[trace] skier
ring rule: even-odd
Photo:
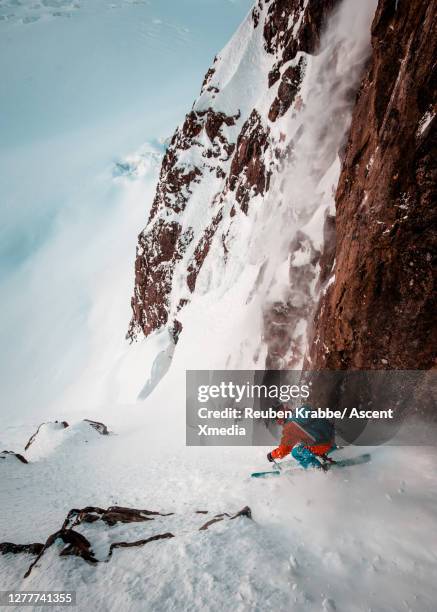
[[[278,423],[283,425],[283,429],[282,436],[279,447],[268,453],[267,458],[270,462],[282,459],[289,454],[305,469],[311,467],[319,469],[325,469],[325,465],[319,458],[326,459],[326,455],[331,451],[335,449],[334,435],[334,425],[326,419],[320,418],[312,418],[294,417],[284,420],[278,420]]]

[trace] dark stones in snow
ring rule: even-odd
[[[5,554],[15,554],[26,553],[34,555],[38,555],[45,545],[41,543],[23,544],[16,544],[8,542],[0,543],[0,553]]]
[[[112,543],[109,550],[108,557],[111,557],[114,549],[118,548],[137,547],[142,546],[150,542],[159,540],[164,539],[175,538],[174,534],[169,532],[160,534],[144,539],[132,542],[120,542]]]
[[[14,457],[20,462],[24,464],[28,464],[28,462],[23,455],[11,451],[5,450],[0,453],[0,459],[6,460],[10,457]]]
[[[97,561],[93,554],[90,542],[81,534],[72,530],[64,530],[62,529],[49,536],[46,542],[34,561],[33,561],[24,575],[24,579],[29,576],[33,568],[48,549],[60,539],[66,545],[59,554],[59,556],[65,556],[72,555],[80,557],[91,563],[97,563]]]
[[[142,522],[152,520],[154,516],[171,516],[173,513],[166,514],[142,509],[138,509],[116,506],[112,506],[105,510],[101,508],[88,506],[82,509],[74,509],[70,510],[63,524],[63,529],[74,527],[82,523],[92,523],[96,521],[101,520],[109,526],[113,526],[120,522],[123,523]]]
[[[64,429],[69,427],[69,424],[65,421],[58,421],[56,420],[52,422],[45,422],[40,424],[37,429],[27,442],[25,446],[25,450],[28,450],[30,446],[34,443],[43,426],[48,425],[55,425],[59,429]],[[7,450],[3,450],[0,454],[0,459],[1,460],[6,461],[11,458],[15,458],[19,462],[23,464],[28,464],[29,462],[22,454]],[[100,422],[88,419],[84,419],[84,422],[88,423],[91,427],[101,435],[108,435],[111,433],[105,424]],[[3,462],[0,461],[0,466]]]
[[[236,515],[231,516],[227,513],[218,514],[212,519],[207,522],[199,528],[199,531],[207,530],[211,526],[216,523],[222,521],[226,516],[231,520],[240,517],[246,517],[250,519],[252,518],[251,509],[246,505],[244,508],[235,514]]]
[[[91,419],[84,419],[85,422],[89,423],[89,425],[95,429],[99,434],[104,435],[109,435],[110,432],[105,424],[100,422],[89,420]]]
[[[29,450],[27,449],[32,445],[41,429],[44,425],[55,424],[55,425],[59,425],[59,428],[66,428],[70,425],[65,421],[58,422],[57,420],[53,422],[44,422],[39,425],[36,431],[29,439],[25,446],[25,450]]]
[[[68,422],[64,421],[58,421],[56,420],[52,422],[44,422],[40,424],[35,432],[29,439],[25,446],[26,451],[34,442],[40,432],[41,428],[46,425],[57,425],[59,429],[64,429],[69,427]],[[101,435],[108,435],[111,433],[105,424],[100,422],[95,421],[88,419],[83,419],[83,421],[87,423]]]
[[[164,517],[173,515],[173,513],[163,513],[142,509],[129,508],[120,506],[112,506],[106,509],[91,506],[80,509],[74,509],[70,510],[60,530],[50,535],[44,544],[40,543],[28,544],[16,544],[8,542],[0,543],[0,554],[15,554],[24,553],[36,555],[23,577],[28,577],[46,551],[55,544],[64,544],[59,553],[59,557],[72,556],[79,557],[89,563],[94,565],[100,562],[108,562],[112,556],[115,549],[122,548],[140,547],[154,541],[175,538],[174,534],[168,531],[161,534],[156,534],[147,538],[133,541],[120,541],[111,543],[106,558],[102,560],[96,557],[90,542],[84,535],[73,529],[83,523],[92,523],[100,521],[110,527],[120,523],[136,523],[146,521],[152,521],[157,517]],[[227,517],[231,520],[241,517],[252,519],[251,509],[247,506],[233,515],[226,513],[217,514],[209,521],[200,527],[199,531],[205,531],[214,524],[223,520]],[[208,514],[207,509],[194,512],[198,514]]]

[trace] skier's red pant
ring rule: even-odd
[[[323,443],[325,444],[309,445],[305,444],[305,448],[311,451],[314,455],[318,456],[322,456],[326,454],[332,447],[332,443]],[[293,446],[281,445],[271,452],[271,456],[275,459],[281,459],[291,453]]]

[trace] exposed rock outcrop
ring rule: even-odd
[[[4,543],[0,543],[0,552],[3,554],[18,554],[25,553],[34,555],[38,555],[42,550],[44,548],[44,544],[40,543],[24,544],[17,544],[6,542],[2,542]]]
[[[166,533],[154,535],[144,539],[131,542],[116,542],[111,544],[109,549],[108,556],[108,560],[112,555],[114,549],[121,548],[139,547],[154,541],[172,538],[176,537],[170,532],[166,532]]]
[[[109,526],[113,526],[119,523],[132,523],[148,521],[157,516],[171,516],[173,513],[164,514],[159,512],[142,509],[137,509],[125,507],[114,506],[110,507],[106,510],[98,507],[93,507],[89,506],[82,509],[74,509],[70,510],[63,524],[63,529],[67,529],[75,527],[83,523],[93,523],[100,520]]]
[[[326,16],[336,4],[337,0],[327,0],[323,3],[316,0],[295,0],[291,2],[287,0],[275,0],[269,4],[263,30],[264,38],[264,45],[267,52],[279,58],[274,68],[279,69],[282,65],[294,59],[299,51],[311,54],[317,49]],[[262,0],[259,5],[263,4]]]
[[[39,441],[42,436],[47,442],[47,439],[53,439],[61,431],[70,427],[69,423],[65,421],[58,421],[56,420],[52,422],[45,422],[40,424],[34,434],[30,437],[25,446],[25,451],[29,450],[33,451],[34,449],[35,442]],[[104,423],[87,419],[83,419],[83,423],[85,423],[100,435],[107,435],[112,434]]]
[[[2,460],[6,461],[12,458],[13,458],[20,462],[24,464],[28,464],[28,462],[24,456],[18,453],[11,451],[10,451],[5,450],[0,453],[0,460]]]
[[[24,576],[24,578],[28,577],[35,566],[47,550],[57,542],[62,541],[66,546],[60,551],[59,556],[67,556],[71,555],[79,557],[88,562],[93,564],[98,562],[93,553],[90,543],[86,537],[79,533],[70,529],[66,530],[61,529],[50,536],[38,554],[36,558],[30,565]]]
[[[305,67],[305,61],[303,55],[295,66],[290,66],[284,71],[278,90],[278,94],[270,108],[268,116],[271,121],[276,121],[277,117],[282,117],[289,109],[294,101],[299,90],[302,80]]]
[[[99,434],[104,435],[108,435],[111,433],[108,429],[106,425],[104,423],[95,421],[88,419],[84,419],[84,422],[88,423],[92,428],[96,430]]]
[[[25,450],[28,450],[29,448],[34,442],[41,430],[45,427],[49,427],[53,429],[65,429],[70,425],[65,421],[57,421],[52,422],[45,422],[40,424],[34,434],[31,435],[25,446]]]
[[[229,178],[227,184],[230,191],[235,193],[235,198],[244,213],[247,213],[250,199],[259,194],[263,195],[268,189],[271,172],[266,169],[265,153],[271,144],[269,140],[269,127],[264,127],[260,114],[254,109],[248,119],[243,125],[237,141],[236,151],[231,164]]]
[[[112,530],[120,523],[137,525],[146,522],[152,522],[161,517],[168,520],[168,517],[175,517],[174,513],[162,513],[154,511],[117,506],[110,507],[106,510],[98,507],[89,506],[81,509],[74,509],[70,510],[60,530],[50,535],[45,543],[25,544],[15,544],[8,542],[0,543],[0,553],[5,555],[26,553],[36,556],[25,573],[24,578],[28,577],[33,569],[53,546],[61,544],[59,552],[59,557],[72,556],[79,557],[89,563],[94,565],[100,562],[109,562],[115,549],[124,548],[140,547],[152,542],[177,537],[171,532],[155,533],[144,538],[127,541],[123,540],[111,542],[105,556],[99,557],[94,551],[90,540],[102,535],[106,544],[110,534],[106,531],[108,527]],[[252,519],[250,507],[246,506],[235,514],[223,513],[214,515],[212,519],[196,530],[204,531],[214,524],[227,518],[231,520],[242,517]],[[86,535],[77,530],[89,524],[100,522],[100,530],[93,528],[92,532],[85,531]],[[194,514],[208,514],[207,510],[194,512]],[[138,534],[138,530],[134,532]]]
[[[437,329],[435,324],[436,302],[437,211],[436,206],[437,153],[436,122],[437,77],[435,59],[437,55],[437,2],[380,0],[372,28],[372,58],[358,95],[336,197],[336,248],[325,256],[327,267],[334,265],[332,281],[320,303],[316,319],[309,364],[314,368],[357,369],[428,369],[436,366]]]
[[[226,174],[226,168],[236,144],[230,140],[225,128],[235,126],[239,118],[239,111],[232,117],[210,107],[206,110],[192,110],[186,117],[181,127],[177,129],[165,154],[161,169],[159,182],[146,229],[140,234],[135,267],[135,288],[132,303],[133,316],[128,334],[132,340],[140,330],[147,335],[167,323],[171,306],[169,298],[172,288],[172,284],[175,267],[182,258],[195,237],[191,225],[184,230],[182,226],[183,213],[192,194],[194,186],[213,173],[218,181],[222,181]],[[188,286],[194,287],[196,275],[196,266],[190,266]],[[197,252],[194,256],[197,263],[201,262],[202,256]],[[205,78],[205,82],[212,77],[215,71],[210,71]],[[186,154],[194,151],[192,156],[185,162]],[[207,95],[212,93],[206,89]]]
[[[147,225],[139,237],[135,267],[135,288],[131,303],[133,314],[127,336],[132,340],[140,334],[148,335],[163,326],[174,327],[178,312],[190,301],[192,292],[198,288],[198,279],[216,237],[221,257],[226,263],[232,226],[239,223],[239,214],[247,215],[252,203],[268,192],[272,175],[279,170],[281,158],[289,153],[284,134],[277,125],[295,104],[297,112],[303,103],[298,94],[305,72],[307,55],[316,53],[322,29],[328,15],[338,0],[316,1],[259,0],[243,26],[206,74],[200,96],[173,137],[164,158],[156,194]],[[251,64],[257,65],[257,73],[247,88],[245,71],[251,70]]]
[[[222,272],[241,236],[249,236],[248,223],[259,217],[263,206],[272,206],[271,195],[293,213],[283,219],[296,225],[290,232],[288,271],[289,287],[265,299],[260,344],[267,346],[267,368],[300,368],[308,345],[308,328],[317,309],[306,365],[315,368],[431,368],[435,363],[435,313],[436,199],[435,73],[436,3],[379,1],[372,28],[372,50],[364,37],[361,55],[354,56],[354,46],[344,47],[345,38],[322,38],[325,23],[338,1],[259,0],[243,25],[207,73],[198,100],[174,136],[163,163],[160,180],[147,227],[139,236],[132,320],[127,336],[147,335],[164,325],[182,332],[178,313],[197,295],[220,283],[214,276],[212,260]],[[299,154],[311,164],[306,176],[312,190],[307,202],[295,203],[300,194],[282,187],[289,179],[298,181],[307,170],[299,164]],[[311,95],[316,94],[323,88],[325,102],[344,86],[342,96],[321,121],[322,107],[313,106],[310,113]],[[321,42],[331,40],[323,72],[318,73]],[[342,131],[330,140],[325,134],[334,133],[339,123]],[[336,220],[333,203],[340,165],[341,173],[335,198]],[[374,7],[370,2],[366,19],[372,19]],[[354,111],[350,131],[345,139],[352,107]],[[265,268],[259,257],[259,283]],[[305,141],[311,145],[312,156],[305,148]],[[332,147],[323,158],[323,147]],[[341,61],[350,56],[350,66]]]
[[[208,521],[199,528],[199,531],[203,531],[207,529],[214,524],[221,521],[226,517],[231,520],[235,519],[239,517],[245,517],[251,519],[252,517],[251,509],[246,505],[244,508],[232,516],[227,513],[224,513],[216,515],[210,520]]]

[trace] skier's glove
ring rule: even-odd
[[[272,454],[270,451],[267,455],[267,459],[269,462],[273,462],[274,460],[272,456]]]

